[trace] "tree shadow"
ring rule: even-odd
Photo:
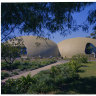
[[[83,70],[79,69],[78,72],[81,73],[85,72],[85,70]]]
[[[80,67],[89,67],[87,65],[83,65]]]
[[[77,80],[75,80],[71,83],[65,85],[67,86],[62,85],[60,89],[58,90],[61,90],[57,93],[56,94],[96,94],[96,77],[92,77],[94,76],[91,77],[81,78]],[[70,92],[71,92],[72,93],[70,93]]]

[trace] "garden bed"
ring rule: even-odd
[[[17,60],[11,65],[7,64],[6,62],[2,62],[1,65],[1,72],[2,78],[0,79],[6,79],[4,78],[11,77],[12,76],[21,74],[27,71],[29,71],[40,68],[45,66],[56,62],[56,59],[52,58],[53,59],[38,59],[30,61],[31,60],[23,60],[25,61],[18,60],[17,62]]]

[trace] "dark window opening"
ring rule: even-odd
[[[24,48],[21,48],[21,54],[26,55],[27,53],[25,46]]]
[[[96,48],[93,44],[89,43],[87,43],[85,50],[86,55],[87,54],[90,54],[95,53],[96,55]]]

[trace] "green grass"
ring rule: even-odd
[[[80,68],[81,72],[79,72],[81,78],[82,76],[82,78],[87,77],[96,76],[96,61],[94,61],[90,62],[81,64],[84,65]]]

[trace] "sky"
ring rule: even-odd
[[[64,40],[67,39],[79,37],[85,37],[90,35],[91,32],[92,34],[92,26],[90,26],[89,31],[90,32],[85,32],[81,30],[81,29],[75,32],[73,32],[70,34],[69,34],[65,37],[61,36],[59,33],[59,32],[55,34],[54,33],[54,38],[52,38],[50,39],[57,43],[59,43],[59,42]],[[89,10],[93,10],[96,9],[96,3],[94,4],[90,5],[92,6],[87,7],[82,11],[80,13],[76,13],[76,11],[73,15],[73,18],[75,18],[77,23],[77,24],[81,24],[86,22],[86,19],[88,15]]]
[[[56,43],[58,43],[63,40],[72,38],[81,37],[85,37],[90,35],[91,32],[92,34],[92,26],[90,26],[89,31],[88,33],[83,31],[80,29],[78,31],[74,32],[72,30],[72,33],[67,35],[66,37],[63,36],[59,34],[60,32],[59,31],[52,35],[50,39],[54,41]],[[82,11],[78,13],[79,12],[75,12],[73,15],[73,19],[74,17],[75,19],[77,23],[77,24],[81,25],[80,24],[86,23],[86,19],[88,15],[89,10],[93,10],[96,9],[96,3],[94,4],[90,5],[92,6],[87,7]],[[18,31],[19,30],[15,30],[15,31],[14,35],[18,36],[27,35],[25,34],[19,34]],[[53,39],[53,37],[54,37],[54,38]]]

